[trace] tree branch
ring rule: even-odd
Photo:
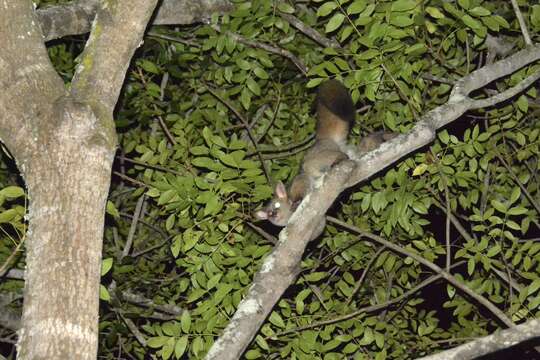
[[[522,34],[526,45],[532,45],[532,42],[529,34],[527,28],[525,21],[521,12],[519,8],[519,6],[516,0],[511,0],[512,5],[514,9],[515,14],[521,29]]]
[[[21,155],[33,149],[37,146],[35,126],[44,113],[51,112],[56,100],[65,95],[63,82],[54,69],[51,64],[38,27],[37,27],[31,0],[5,1],[0,4],[0,43],[2,47],[0,54],[0,117],[0,136],[2,140],[19,161],[25,157]],[[32,99],[32,106],[28,106],[28,99]]]
[[[248,39],[238,34],[230,32],[226,32],[225,34],[230,37],[239,42],[251,47],[256,48],[262,49],[268,52],[287,58],[301,71],[303,75],[307,74],[308,70],[307,66],[301,60],[288,50],[280,48],[264,43]],[[221,33],[222,33],[221,28],[217,25],[212,25],[213,29]]]
[[[283,293],[294,280],[297,274],[297,268],[305,248],[324,218],[325,213],[346,183],[348,176],[354,166],[354,161],[344,161],[338,165],[328,174],[315,184],[316,190],[307,196],[305,200],[299,205],[299,209],[291,218],[288,226],[279,234],[279,241],[271,254],[267,256],[262,265],[245,297],[240,303],[235,314],[221,336],[214,344],[206,356],[206,359],[232,360],[238,359],[247,347],[261,325]],[[320,207],[309,207],[310,202],[319,203]]]
[[[314,189],[303,200],[279,236],[280,241],[273,251],[265,260],[245,298],[241,301],[236,312],[231,321],[209,351],[205,359],[236,359],[243,353],[270,312],[285,290],[295,279],[295,269],[300,261],[302,254],[314,231],[322,221],[325,213],[335,199],[344,189],[364,180],[419,148],[428,144],[435,138],[436,130],[457,119],[475,103],[469,96],[471,91],[482,87],[490,82],[507,75],[535,61],[540,59],[540,44],[523,50],[507,58],[474,71],[457,82],[447,103],[432,110],[422,117],[409,133],[401,135],[383,144],[379,148],[364,155],[350,154],[354,161],[348,160],[337,165],[322,178],[315,181]],[[507,326],[514,325],[506,315],[490,302],[485,302],[483,297],[469,290],[468,294],[482,303]],[[455,286],[463,285],[451,278],[442,269],[436,268],[443,276]],[[390,248],[392,243],[383,243]]]
[[[89,32],[98,7],[99,0],[80,0],[65,4],[45,7],[37,10],[36,14],[43,33],[45,41],[48,41],[70,35],[77,35]],[[207,21],[212,13],[224,13],[232,10],[232,4],[226,0],[203,0],[199,1],[189,0],[163,0],[158,10],[153,22],[154,25],[170,25],[174,24],[181,25]]]
[[[93,25],[93,29],[88,40],[84,51],[81,55],[81,60],[72,81],[72,95],[80,101],[88,102],[100,106],[100,110],[110,114],[112,124],[112,113],[121,89],[129,63],[136,48],[141,45],[141,40],[148,21],[158,0],[137,0],[133,1],[102,2],[98,10]]]
[[[540,319],[535,319],[513,327],[487,336],[439,353],[421,358],[417,360],[462,360],[471,359],[503,349],[504,349],[519,343],[540,336]]]
[[[487,299],[481,295],[476,293],[466,285],[461,282],[455,277],[432,262],[413,252],[407,250],[377,235],[365,232],[358,228],[334,218],[329,217],[333,223],[354,232],[359,235],[366,237],[396,252],[411,258],[423,265],[429,268],[436,273],[440,275],[455,287],[474,299],[485,307],[501,322],[510,327],[515,324],[503,312]]]
[[[326,47],[339,49],[341,47],[339,43],[332,39],[329,39],[323,36],[316,30],[303,22],[294,16],[283,12],[279,14],[282,17],[294,27],[301,32],[316,42]]]
[[[326,320],[313,323],[308,325],[282,331],[273,335],[271,338],[274,339],[287,334],[299,332],[305,330],[336,323],[353,318],[362,314],[379,311],[390,307],[406,299],[412,295],[442,278],[443,274],[436,274],[438,275],[433,275],[424,280],[420,283],[402,294],[394,298],[383,303],[368,306],[358,309],[353,312]],[[466,262],[462,261],[452,265],[452,268],[462,265]]]

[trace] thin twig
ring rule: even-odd
[[[181,173],[177,171],[164,167],[156,165],[153,165],[137,160],[122,156],[117,156],[116,158],[121,160],[145,167],[157,170],[159,171],[166,172],[179,176],[185,176],[185,173]],[[188,172],[188,169],[184,171]]]
[[[284,49],[280,48],[267,44],[248,39],[238,34],[230,32],[226,32],[225,35],[229,36],[235,40],[251,47],[263,49],[264,50],[287,58],[294,63],[295,66],[301,71],[303,75],[307,75],[308,69],[306,65],[297,57],[289,51]],[[217,25],[212,25],[212,28],[218,32],[222,33],[221,28]]]
[[[156,117],[165,135],[165,136],[172,145],[176,145],[176,141],[170,132],[162,117],[160,115],[156,115]],[[162,78],[160,85],[160,101],[163,101],[164,97],[164,90],[166,87],[169,77],[167,71]],[[141,81],[146,88],[147,84],[142,71],[140,67],[137,70],[139,74]],[[152,103],[153,109],[157,114],[159,109],[155,103]]]
[[[137,201],[134,212],[131,225],[125,245],[121,255],[120,260],[127,256],[130,252],[138,222],[141,213],[142,205],[144,202],[146,195],[142,194]]]
[[[160,34],[153,31],[148,31],[147,36],[165,40],[184,44],[190,46],[198,48],[202,47],[201,46],[195,42],[177,37],[169,35],[164,34]]]
[[[123,315],[119,309],[117,312],[124,322],[128,328],[135,337],[140,344],[144,347],[146,347],[146,340],[143,334],[139,331],[137,327],[133,322],[132,320],[124,316]]]
[[[453,86],[455,83],[455,81],[448,79],[439,77],[429,74],[425,73],[427,74],[422,74],[421,77],[426,80],[439,83],[451,85]]]
[[[251,131],[249,127],[249,122],[229,101],[216,92],[217,91],[209,86],[205,85],[205,88],[215,97],[221,102],[227,106],[242,123],[247,133],[249,138],[253,145],[261,163],[262,168],[265,174],[267,181],[270,181],[270,177],[264,160],[261,153],[258,149],[258,145],[257,141]]]
[[[333,48],[340,49],[341,47],[339,43],[332,39],[329,39],[321,35],[318,31],[301,21],[296,17],[286,13],[280,13],[281,17],[282,17],[294,27],[301,32],[316,42],[328,48]]]
[[[438,275],[433,275],[426,279],[416,286],[397,297],[380,304],[373,305],[362,308],[348,314],[340,316],[327,320],[313,323],[309,325],[298,327],[277,333],[268,338],[275,339],[281,336],[306,330],[318,327],[332,324],[350,319],[362,314],[382,310],[402,301],[420,290],[442,278],[444,274],[436,274]],[[463,264],[466,262],[464,261],[453,264],[452,268]]]
[[[262,139],[273,125],[277,117],[277,116],[281,102],[281,90],[278,90],[278,97],[274,112],[273,111],[273,116],[270,122],[269,123],[257,138],[257,142],[260,142]]]
[[[149,187],[148,185],[142,182],[125,175],[117,171],[113,171],[113,174],[117,176],[134,184],[138,185],[142,187]]]
[[[186,310],[178,306],[169,304],[157,304],[153,301],[139,294],[133,293],[127,290],[121,292],[121,298],[126,301],[133,304],[150,308],[172,315],[176,316],[180,315]]]
[[[19,243],[11,253],[0,268],[0,277],[4,276],[5,272],[6,273],[11,262],[20,250],[23,244],[26,237],[24,236],[23,236]]]
[[[349,305],[352,300],[354,296],[358,291],[362,285],[368,273],[372,266],[379,256],[386,248],[385,246],[381,246],[371,258],[366,266],[363,271],[359,279],[356,283],[354,288],[349,296],[347,300],[346,305]]]
[[[529,34],[522,14],[520,10],[516,0],[511,0],[512,6],[513,6],[516,17],[518,20],[524,40],[526,44],[527,45],[532,45],[532,42]]]
[[[535,200],[533,196],[529,193],[527,189],[521,182],[514,172],[504,159],[495,148],[495,152],[496,156],[501,162],[508,172],[514,181],[520,188],[521,190],[536,210],[539,215],[540,215],[540,206]]]
[[[168,237],[166,233],[163,230],[156,226],[149,223],[148,222],[141,219],[139,219],[138,222],[150,228],[156,232],[161,235],[162,238],[167,239],[168,239]],[[126,218],[133,219],[134,217],[134,215],[122,212],[119,212],[119,215]]]
[[[333,223],[358,234],[366,237],[382,245],[384,245],[396,252],[409,257],[413,259],[434,271],[434,272],[439,273],[450,283],[455,287],[459,289],[474,299],[485,307],[500,321],[508,327],[514,326],[514,323],[508,318],[504,312],[483,296],[475,292],[448,272],[428,260],[417,254],[401,247],[374,234],[366,232],[352,225],[346,223],[336,218],[328,216],[326,218]]]
[[[244,224],[246,224],[250,227],[256,232],[269,242],[273,244],[275,244],[277,243],[277,239],[273,236],[268,233],[258,226],[249,221],[248,221]]]

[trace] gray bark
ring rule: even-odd
[[[48,41],[70,35],[77,35],[89,32],[93,20],[98,8],[99,0],[78,0],[67,4],[44,7],[37,10],[37,18],[42,30],[45,41]],[[186,0],[163,0],[153,20],[153,25],[183,25],[207,21],[212,13],[222,13],[230,11],[233,5],[227,0],[204,0],[200,1]]]
[[[0,137],[13,154],[27,186],[29,203],[25,281],[23,311],[18,344],[18,358],[26,359],[95,359],[97,354],[100,270],[104,213],[116,143],[116,137],[112,115],[130,59],[139,44],[157,0],[102,1],[94,21],[94,29],[100,29],[91,33],[72,83],[71,91],[67,91],[62,81],[50,63],[31,0],[0,1],[0,42],[3,47],[0,57],[0,86],[6,91],[0,92]]]

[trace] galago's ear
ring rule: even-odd
[[[276,184],[275,190],[275,194],[277,197],[278,198],[282,200],[287,200],[288,197],[286,189],[284,184],[280,181]]]
[[[262,210],[259,210],[254,213],[254,217],[259,220],[267,220],[268,218],[268,213],[266,211]]]

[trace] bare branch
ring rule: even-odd
[[[401,135],[383,144],[379,148],[364,155],[350,154],[354,161],[348,160],[339,164],[320,179],[316,180],[313,191],[305,197],[279,236],[280,240],[274,250],[265,260],[245,298],[241,301],[235,314],[221,336],[214,344],[207,355],[206,359],[236,359],[243,353],[270,311],[285,290],[295,279],[295,269],[309,240],[313,236],[313,232],[320,224],[326,211],[341,191],[364,180],[419,148],[428,144],[434,139],[437,130],[455,120],[472,107],[475,101],[468,97],[470,92],[540,59],[540,44],[523,50],[507,58],[472,72],[457,82],[447,103],[428,112],[409,133]],[[502,322],[507,326],[513,326],[512,321],[496,306],[458,281],[454,277],[437,266],[418,256],[413,258],[438,273],[442,274],[445,279],[483,305]],[[377,241],[391,249],[399,252],[391,242]]]
[[[37,10],[37,17],[42,30],[45,41],[48,41],[70,35],[77,35],[89,32],[99,4],[99,0],[80,0],[65,4],[45,7]],[[200,1],[186,0],[163,0],[153,21],[153,25],[170,25],[174,24],[181,25],[207,21],[212,13],[224,13],[232,10],[232,4],[226,0],[204,0]]]
[[[121,260],[128,255],[131,249],[133,243],[133,239],[136,231],[139,218],[141,214],[141,210],[145,199],[145,194],[142,194],[137,201],[132,219],[132,221],[126,242],[123,250],[119,260]]]
[[[282,17],[294,27],[301,32],[316,42],[326,47],[338,49],[342,47],[337,42],[332,39],[329,39],[321,35],[318,31],[306,24],[301,21],[297,18],[289,14],[285,13],[280,13],[281,17]]]
[[[152,300],[148,299],[141,295],[133,293],[129,291],[122,291],[121,294],[121,298],[126,301],[133,304],[150,308],[176,316],[180,316],[185,310],[175,305],[165,304],[155,304]]]
[[[348,175],[354,166],[353,161],[344,161],[315,185],[319,190],[324,188],[326,191],[316,191],[308,195],[305,201],[298,206],[302,209],[294,213],[288,225],[279,235],[279,241],[271,254],[267,256],[245,297],[240,303],[235,314],[221,336],[214,344],[206,356],[206,359],[232,360],[240,357],[275,304],[297,275],[297,267],[306,246],[321,222],[324,222],[324,214],[338,195],[341,187],[345,185]],[[321,205],[317,208],[308,206],[311,201]]]
[[[226,34],[235,40],[248,46],[261,49],[287,58],[301,71],[303,75],[307,74],[308,70],[307,66],[303,62],[302,60],[297,57],[289,51],[285,49],[280,48],[264,43],[248,39],[240,35],[235,33],[227,32]],[[221,28],[217,25],[211,25],[216,31],[221,32]]]
[[[304,326],[286,330],[273,335],[272,338],[277,338],[284,335],[318,327],[336,323],[353,318],[362,314],[379,311],[390,307],[406,299],[415,293],[435,282],[444,276],[441,274],[437,274],[429,277],[401,295],[395,298],[382,303],[361,308],[353,312],[341,316],[337,316],[328,320],[316,322],[315,323]],[[462,265],[466,262],[462,261],[452,265],[452,268]]]
[[[540,59],[540,45],[531,46],[519,51],[508,57],[489,65],[476,70],[472,72],[458,81],[453,89],[450,97],[450,101],[456,101],[465,96],[467,96],[473,91],[481,88],[493,81],[510,74],[522,68],[527,65]]]
[[[377,235],[363,231],[358,228],[334,218],[328,217],[333,223],[372,240],[396,252],[411,258],[423,265],[429,268],[436,273],[439,274],[456,288],[462,291],[488,309],[500,321],[509,327],[513,326],[515,324],[503,312],[487,299],[481,295],[476,293],[471,289],[456,278],[451,274],[438,266],[419,255],[403,248]]]
[[[455,348],[432,355],[424,357],[417,360],[460,360],[473,359],[485,354],[488,354],[498,350],[504,349],[524,341],[540,336],[540,319],[535,319],[513,327],[459,346]]]
[[[532,42],[529,34],[522,14],[520,10],[518,5],[517,0],[511,0],[512,6],[513,6],[516,17],[518,20],[524,40],[527,46],[528,45],[532,45]]]
[[[230,11],[233,9],[233,5],[227,0],[199,0],[195,1],[191,0],[164,0],[158,10],[155,21],[152,24],[159,25],[171,25],[190,24],[200,22],[205,22],[209,20],[212,13],[218,13],[222,14]]]
[[[519,94],[523,92],[527,88],[537,81],[540,77],[540,71],[537,71],[522,81],[517,85],[506,90],[496,95],[489,97],[485,99],[474,100],[471,106],[471,110],[480,108],[489,107],[506,100]]]

